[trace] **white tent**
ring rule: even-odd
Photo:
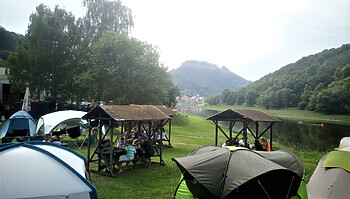
[[[0,167],[0,198],[8,199],[17,198],[33,198],[50,199],[57,198],[84,199],[98,199],[96,189],[85,177],[85,167],[86,163],[85,158],[70,149],[53,143],[43,142],[23,142],[21,143],[12,143],[0,145],[0,158],[1,162]]]
[[[42,133],[39,133],[40,129],[44,129],[42,134],[49,134],[57,128],[61,127],[63,126],[67,128],[74,127],[80,125],[82,116],[83,116],[88,112],[80,111],[70,110],[67,110],[63,111],[59,111],[51,113],[41,116],[39,120],[38,121],[36,131],[37,135]]]
[[[350,137],[345,137],[341,139],[339,147],[339,150],[343,151],[347,151],[350,152]]]

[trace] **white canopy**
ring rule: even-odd
[[[98,199],[95,187],[85,178],[85,158],[84,158],[70,149],[53,143],[45,142],[25,142],[23,143],[12,143],[0,145],[0,161],[1,159],[0,170],[0,198],[5,198],[9,199],[18,198],[40,198],[44,199],[61,198],[79,199],[86,198]]]
[[[47,114],[41,117],[38,121],[36,130],[36,134],[38,134],[41,128],[43,127],[43,134],[49,134],[54,130],[62,125],[63,125],[68,128],[80,125],[82,116],[83,116],[88,112],[80,111],[70,110],[67,110],[63,111],[59,111]]]

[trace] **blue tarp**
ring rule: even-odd
[[[6,136],[8,137],[23,136],[34,136],[35,134],[36,126],[36,122],[34,118],[28,113],[25,111],[19,111],[15,113],[12,116],[0,126],[0,138],[2,138]]]

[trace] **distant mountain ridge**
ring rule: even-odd
[[[202,96],[206,96],[220,94],[225,89],[235,91],[250,84],[251,82],[237,75],[224,66],[220,68],[216,65],[201,61],[190,60],[183,63],[180,67],[169,72],[172,76],[174,82],[181,90],[182,95],[192,96],[198,94]]]

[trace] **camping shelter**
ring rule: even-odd
[[[44,142],[22,142],[20,143],[10,143],[0,145],[0,158],[1,162],[0,167],[0,198],[12,199],[13,198],[40,198],[44,199],[61,198],[79,199],[83,198],[98,199],[95,187],[85,178],[86,164],[85,158],[68,148],[54,143]]]
[[[173,158],[183,175],[183,179],[180,182],[175,193],[175,198],[182,198],[187,195],[185,198],[273,198],[289,198],[296,195],[303,175],[303,166],[301,160],[292,153],[284,151],[264,152],[259,152],[240,148],[232,149],[213,146],[202,146],[191,152],[188,157],[177,158]]]
[[[322,157],[317,166],[307,185],[307,191],[309,199],[327,198],[348,199],[350,196],[350,151],[345,150],[341,147],[346,147],[346,141],[349,137],[347,138],[343,138],[341,142],[341,146],[340,150],[336,151],[332,151]]]
[[[260,110],[254,109],[228,109],[218,113],[207,118],[207,120],[212,120],[216,127],[215,134],[215,146],[217,146],[218,136],[218,130],[220,130],[228,140],[235,140],[241,133],[245,137],[247,137],[247,132],[250,132],[254,139],[258,139],[264,135],[270,129],[270,145],[272,150],[272,127],[275,122],[280,122],[280,120],[269,115]],[[243,122],[243,127],[237,135],[233,139],[232,134],[232,130],[236,122]],[[223,129],[219,125],[219,121],[225,121],[230,123],[228,127],[229,131],[229,135],[227,135]],[[269,123],[268,127],[260,133],[259,130],[259,122],[264,122]],[[255,127],[255,133],[250,129],[249,124],[253,124]]]
[[[102,142],[109,133],[112,143],[115,139],[113,139],[113,131],[116,126],[121,126],[121,133],[124,133],[124,128],[127,127],[130,129],[137,124],[138,128],[139,132],[141,128],[146,129],[147,125],[149,129],[153,129],[157,130],[162,128],[170,118],[169,116],[153,105],[106,105],[102,106],[97,106],[83,116],[83,119],[86,119],[89,123],[93,121],[97,121],[101,124],[108,125],[109,127],[105,135],[102,135],[100,129],[99,138],[99,142],[97,147],[94,151],[90,157],[91,147],[91,142],[89,142],[88,153],[87,157],[89,165],[91,161],[92,162],[97,162],[100,170],[102,160],[101,155],[97,155]],[[162,158],[162,144],[159,144],[154,147],[156,153],[155,157],[159,157],[159,162],[155,162],[165,166],[164,160]],[[113,152],[111,149],[109,157],[110,162],[107,165],[109,173],[112,177],[115,175],[112,168],[113,162]],[[89,134],[89,141],[91,136],[91,128]],[[96,154],[98,157],[97,159],[93,159]],[[152,133],[147,136],[152,137],[153,135]]]
[[[7,137],[28,136],[33,136],[35,135],[36,123],[35,119],[28,113],[24,111],[18,111],[15,113],[7,120],[0,126],[0,138]]]
[[[66,129],[63,131],[57,132],[61,134],[64,133],[68,133],[68,134],[72,139],[73,142],[80,150],[87,138],[85,135],[85,138],[81,144],[78,144],[74,139],[79,137],[81,135],[80,126],[82,123],[82,116],[84,116],[87,112],[82,111],[68,110],[63,110],[65,111],[60,111],[54,112],[44,115],[39,118],[36,130],[36,134],[41,135],[46,135],[50,134],[56,130],[59,129]]]
[[[37,134],[49,134],[56,129],[60,127],[64,127],[69,128],[78,126],[82,123],[81,122],[82,117],[88,112],[71,110],[66,110],[64,111],[60,111],[54,112],[41,116],[38,121],[36,131]],[[41,131],[42,128],[42,133]]]

